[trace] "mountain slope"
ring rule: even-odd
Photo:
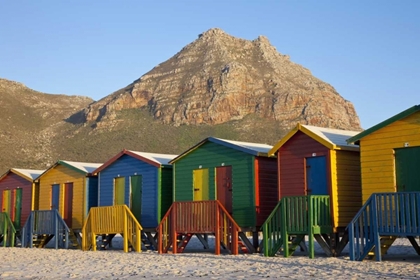
[[[255,114],[260,117],[275,120],[282,126],[291,127],[297,122],[314,125],[344,129],[360,130],[360,122],[352,104],[340,96],[332,86],[312,76],[309,70],[290,61],[288,56],[279,54],[265,36],[259,36],[256,40],[250,41],[233,37],[218,29],[210,29],[171,58],[160,64],[128,86],[92,104],[73,118],[79,122],[95,121],[99,127],[113,121],[118,111],[135,108],[146,108],[155,119],[163,123],[177,126],[185,124],[189,125],[208,124],[214,125],[241,119],[250,114]]]

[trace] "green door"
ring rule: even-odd
[[[114,205],[121,205],[125,204],[125,178],[123,177],[119,177],[114,179]]]
[[[16,229],[20,229],[21,223],[21,219],[22,201],[22,189],[20,188],[18,188],[13,191],[15,192],[14,199],[14,218],[13,222]]]
[[[193,200],[195,201],[208,200],[209,198],[209,178],[208,169],[196,169],[198,170],[193,170]]]
[[[141,174],[136,176],[131,176],[130,179],[131,192],[130,201],[130,208],[133,214],[140,223],[141,223],[142,202],[142,178]]]
[[[395,149],[395,166],[397,190],[399,192],[416,191],[420,191],[420,147],[409,147],[405,148]]]

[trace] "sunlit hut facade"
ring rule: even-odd
[[[174,171],[174,201],[184,201],[219,200],[243,231],[259,231],[260,227],[278,202],[276,163],[275,157],[268,157],[267,152],[273,147],[269,145],[228,140],[212,137],[208,137],[186,151],[171,161]]]
[[[177,155],[151,153],[123,150],[93,172],[98,175],[99,198],[99,202],[98,206],[109,206],[125,204],[129,207],[133,214],[144,229],[154,231],[161,219],[172,203],[172,165],[167,163]]]
[[[0,200],[2,212],[7,212],[13,222],[15,228],[19,231],[20,228],[24,223],[32,210],[37,210],[38,206],[39,183],[36,179],[46,170],[19,169],[17,168],[12,168],[0,177],[0,194],[1,198]]]
[[[325,128],[298,124],[269,151],[269,155],[277,155],[278,165],[278,181],[280,198],[287,196],[329,195],[332,215],[332,226],[335,231],[342,230],[349,222],[362,205],[361,196],[360,163],[359,146],[347,144],[346,140],[360,132]]]
[[[90,207],[97,206],[98,197],[97,196],[97,176],[94,176],[90,173],[103,164],[97,163],[90,163],[59,160],[38,177],[40,182],[39,191],[39,210],[50,210],[57,209],[59,213],[66,223],[68,227],[74,230],[81,230],[85,219],[89,211]]]
[[[362,196],[364,202],[366,202],[372,193],[387,192],[420,191],[420,105],[416,105],[348,139],[348,143],[353,143],[360,146],[361,162]]]

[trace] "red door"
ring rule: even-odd
[[[224,167],[217,167],[216,170],[216,174],[217,194],[217,198],[231,215],[232,213],[232,170],[231,166],[226,166]]]
[[[64,208],[64,216],[63,218],[69,228],[73,227],[72,226],[72,212],[73,204],[72,206],[73,198],[73,183],[66,183],[65,185],[65,189]]]

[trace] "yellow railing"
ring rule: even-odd
[[[118,206],[94,207],[91,208],[82,230],[82,250],[86,251],[90,249],[96,251],[96,239],[97,235],[108,234],[122,234],[123,240],[124,252],[128,252],[128,241],[136,252],[141,252],[141,232],[142,228],[141,226],[130,210],[126,205],[116,205]]]

